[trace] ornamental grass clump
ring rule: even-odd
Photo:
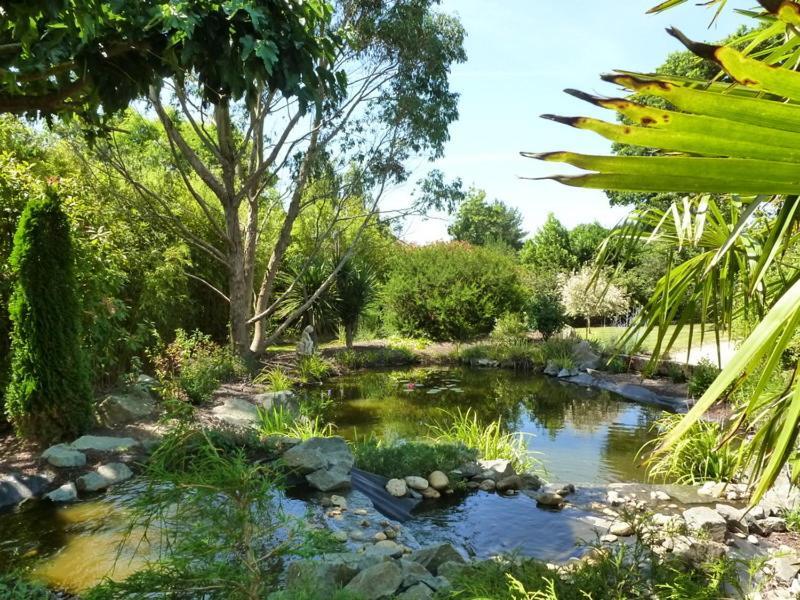
[[[693,424],[686,434],[678,440],[669,452],[653,454],[647,457],[646,462],[649,475],[655,479],[683,484],[695,484],[706,481],[735,482],[741,467],[739,448],[735,445],[727,444],[721,445],[722,427],[716,422],[701,420]],[[657,437],[643,447],[642,451],[647,451],[651,448],[659,446],[684,416],[676,414],[662,417],[654,425],[658,433]]]
[[[433,442],[459,444],[476,450],[480,458],[491,460],[500,459],[510,460],[517,472],[529,472],[542,465],[528,448],[522,433],[509,433],[504,431],[501,417],[487,423],[479,421],[477,414],[469,407],[465,412],[458,408],[454,412],[443,410],[444,419],[430,425],[429,436]]]

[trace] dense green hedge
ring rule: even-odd
[[[403,335],[421,335],[437,341],[464,341],[488,334],[493,329],[496,319],[505,313],[521,311],[524,304],[524,294],[514,257],[500,249],[474,246],[464,243],[455,242],[434,244],[406,249],[397,259],[384,291],[388,322]]]

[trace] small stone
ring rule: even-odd
[[[479,489],[483,491],[494,491],[497,484],[491,479],[486,479],[479,484]]]
[[[359,524],[360,524],[361,527],[366,528],[370,527],[371,524],[369,520],[365,519],[363,520],[361,520]]]
[[[349,537],[354,541],[366,541],[366,535],[362,530],[354,529],[349,532]]]
[[[433,471],[428,477],[428,482],[431,487],[438,491],[441,491],[447,488],[449,484],[449,480],[446,474],[441,471]]]
[[[544,492],[536,495],[536,500],[538,505],[543,506],[554,508],[560,508],[564,503],[564,499],[561,495],[551,492]]]
[[[624,499],[619,493],[614,490],[610,490],[607,494],[607,502],[613,506],[619,506],[624,504]]]
[[[337,541],[342,543],[347,542],[348,538],[348,536],[347,532],[340,530],[336,530],[332,535],[333,539]]]
[[[345,509],[348,507],[347,502],[345,498],[339,495],[331,495],[330,500],[331,504],[340,508]]]
[[[758,545],[759,541],[758,537],[752,534],[751,534],[747,536],[747,542],[754,545]]]
[[[620,537],[627,537],[634,534],[634,530],[631,524],[624,522],[620,521],[613,523],[609,529],[609,534]]]
[[[396,558],[400,557],[404,552],[404,548],[393,540],[383,540],[377,542],[373,547],[381,550],[381,552],[393,557]]]
[[[401,479],[390,479],[386,484],[385,488],[387,492],[391,495],[395,497],[403,497],[407,495],[408,489],[407,485],[405,480]]]
[[[441,496],[440,492],[431,486],[419,492],[423,498],[428,499],[439,499]]]
[[[574,485],[570,483],[571,484],[566,484],[559,489],[556,493],[561,496],[564,497],[575,493],[576,489]]]
[[[412,489],[420,491],[423,490],[429,486],[428,482],[425,478],[416,476],[405,476],[405,481],[408,487]]]
[[[369,513],[369,511],[363,508],[357,508],[352,511],[353,515],[363,516],[367,516]]]
[[[667,502],[671,500],[671,497],[665,492],[661,490],[655,490],[650,493],[651,500],[659,501],[663,501]]]
[[[96,472],[89,472],[77,478],[76,483],[78,489],[89,492],[98,491],[106,488],[108,485],[107,481],[101,475]]]
[[[46,494],[44,497],[54,502],[71,502],[77,500],[78,496],[76,485],[72,482],[69,482]]]
[[[389,528],[384,530],[383,533],[386,537],[386,539],[388,539],[392,540],[396,539],[398,534],[396,533],[398,532],[393,529]]]
[[[387,535],[383,532],[377,532],[373,537],[373,539],[377,542],[383,541],[387,540]]]
[[[57,444],[46,449],[42,455],[45,460],[52,465],[58,467],[78,467],[86,465],[86,455],[67,444]]]
[[[618,536],[610,533],[600,537],[600,541],[604,543],[614,543],[618,541]]]
[[[485,471],[491,471],[495,474],[493,478],[497,480],[517,474],[516,473],[510,460],[502,459],[495,459],[493,460],[482,460],[478,461],[479,466]]]

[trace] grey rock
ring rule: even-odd
[[[496,485],[496,489],[501,492],[505,492],[511,490],[518,490],[522,488],[522,481],[520,477],[516,475],[511,475],[513,476],[505,477],[499,480]]]
[[[497,485],[494,480],[490,479],[486,479],[479,483],[479,489],[483,491],[493,491],[496,489]]]
[[[438,575],[439,566],[447,562],[465,563],[464,559],[458,551],[450,544],[443,543],[438,545],[429,547],[414,551],[410,556],[410,560],[422,564],[432,575]]]
[[[776,532],[783,532],[787,531],[787,525],[785,519],[778,517],[767,517],[765,518],[751,521],[749,525],[749,532],[766,537]]]
[[[399,600],[427,600],[433,597],[433,590],[423,583],[419,583],[410,587],[395,597]]]
[[[458,470],[464,478],[470,478],[480,474],[483,470],[480,465],[475,462],[470,462],[460,466]]]
[[[131,478],[133,474],[129,467],[122,463],[108,463],[99,467],[94,471],[85,474],[77,478],[76,483],[78,489],[84,491],[98,491],[106,488],[112,485],[123,482]]]
[[[395,561],[385,561],[374,565],[360,572],[345,586],[345,590],[361,596],[366,600],[377,600],[392,597],[401,585],[403,577],[401,569]]]
[[[553,492],[543,492],[534,496],[538,505],[553,508],[559,508],[563,506],[564,502],[564,498],[560,495]]]
[[[122,437],[100,436],[85,435],[72,442],[71,447],[78,450],[82,450],[102,452],[116,452],[129,450],[140,446],[140,442],[130,437]]]
[[[495,459],[493,460],[482,460],[478,461],[479,466],[485,471],[492,471],[496,474],[491,478],[497,480],[514,475],[517,475],[512,465],[511,461],[503,459]]]
[[[350,487],[351,481],[349,471],[339,467],[335,467],[330,469],[320,469],[310,474],[306,475],[307,482],[314,488],[324,492],[343,489]]]
[[[520,475],[521,480],[522,484],[522,489],[534,490],[538,490],[542,487],[543,483],[540,477],[534,474],[526,473]]]
[[[631,524],[619,521],[612,524],[609,529],[609,533],[613,536],[622,537],[627,537],[633,535],[634,530]]]
[[[728,530],[732,532],[737,532],[747,534],[749,530],[745,517],[744,511],[729,505],[723,504],[716,504],[715,509],[726,521]]]
[[[385,486],[386,491],[393,497],[404,497],[408,491],[408,487],[406,481],[402,479],[390,479]]]
[[[575,368],[563,368],[558,371],[557,378],[567,378],[576,376],[578,374],[578,370]]]
[[[422,490],[428,487],[429,484],[426,478],[415,476],[408,476],[404,478],[408,487],[415,490]]]
[[[455,579],[458,574],[464,569],[468,567],[468,564],[462,561],[445,561],[439,565],[437,572],[438,572],[438,576],[451,580]]]
[[[445,489],[449,486],[449,480],[446,474],[441,471],[432,471],[428,477],[428,482],[431,487],[438,491],[441,491]]]
[[[362,566],[362,558],[352,553],[322,555],[319,559],[300,560],[292,562],[287,568],[286,583],[287,590],[291,591],[309,582],[313,582],[314,588],[321,597],[332,597],[336,590],[346,585],[357,575]]]
[[[263,392],[252,397],[255,404],[265,409],[269,409],[288,406],[295,397],[294,391],[289,390],[285,390],[281,391],[277,391]]]
[[[772,569],[777,580],[784,584],[789,584],[797,575],[800,570],[800,558],[794,555],[789,554],[776,556],[770,559],[767,563]]]
[[[432,487],[430,486],[422,490],[418,493],[425,499],[438,499],[441,497],[441,493]]]
[[[434,577],[424,566],[419,563],[412,561],[403,559],[399,561],[403,575],[402,587],[407,588],[412,586],[421,582],[427,583],[432,581]],[[427,585],[430,587],[431,583]]]
[[[231,397],[226,397],[221,405],[215,406],[211,411],[214,416],[227,424],[237,428],[254,428],[259,418],[256,406],[243,398]]]
[[[113,427],[117,425],[128,423],[146,418],[155,413],[156,406],[153,398],[146,388],[139,388],[135,387],[125,391],[113,393],[106,396],[97,407],[96,414],[98,422],[108,427]]]
[[[56,489],[49,492],[44,497],[54,502],[64,503],[76,501],[78,497],[76,485],[72,482],[68,482]]]
[[[284,464],[291,469],[305,474],[322,469],[327,469],[338,467],[348,471],[352,468],[354,461],[353,457],[344,439],[340,437],[318,438],[311,438],[292,448],[282,455]]]
[[[41,456],[50,464],[57,467],[78,467],[86,465],[86,458],[85,454],[67,444],[63,443],[48,447]]]
[[[686,522],[687,527],[690,532],[701,533],[707,535],[712,541],[719,542],[723,542],[725,538],[725,534],[727,530],[727,522],[719,513],[709,507],[701,506],[690,508],[683,512],[683,516]]]
[[[683,560],[692,565],[696,565],[719,559],[727,554],[728,548],[725,544],[708,539],[699,539],[691,537],[681,536],[673,539],[673,548],[672,553],[675,557]]]
[[[543,371],[547,375],[555,377],[558,376],[561,369],[557,365],[555,361],[551,359],[547,363]]]
[[[54,478],[53,473],[45,473],[29,476],[12,473],[0,474],[0,507],[11,506],[27,499],[39,496],[51,483]]]
[[[392,540],[385,539],[377,542],[372,546],[366,549],[368,554],[377,554],[383,556],[394,558],[398,558],[403,555],[403,546]]]

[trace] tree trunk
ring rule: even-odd
[[[588,338],[590,334],[590,317],[586,317],[586,336],[588,340]]]
[[[345,329],[346,347],[351,350],[353,346],[354,337],[356,329],[356,322],[351,322],[346,324],[345,325]]]
[[[252,286],[248,284],[241,231],[239,225],[238,211],[225,208],[225,213],[228,242],[228,271],[230,335],[233,351],[249,365],[251,361],[250,344],[248,320],[250,313],[251,292]]]

